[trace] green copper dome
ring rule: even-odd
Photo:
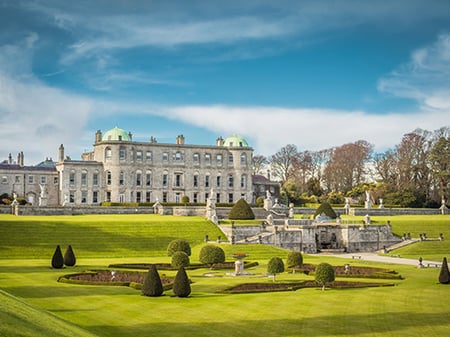
[[[229,147],[247,147],[249,146],[246,140],[240,136],[235,134],[226,138],[224,142],[224,146]]]
[[[114,128],[106,132],[105,133],[102,138],[102,141],[129,141],[131,140],[129,134],[124,130],[117,127]]]

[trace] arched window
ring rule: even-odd
[[[242,153],[240,157],[240,164],[242,165],[246,165],[247,163],[247,157],[246,153]]]
[[[124,173],[122,170],[119,174],[119,185],[122,185],[120,186],[124,185],[125,181],[124,182],[125,177],[124,179]]]
[[[152,182],[152,172],[148,170],[146,172],[146,186],[151,186]]]
[[[241,188],[244,188],[242,189],[246,188],[246,183],[247,179],[246,175],[242,175],[241,178]]]
[[[106,171],[106,183],[107,185],[111,185],[111,179],[112,181],[111,176],[111,171]]]
[[[233,181],[234,179],[233,180],[233,175],[231,174],[229,174],[227,178],[228,183],[228,187],[231,188],[232,188],[234,183]]]
[[[112,157],[112,151],[110,147],[106,147],[105,150],[105,158],[107,159]]]
[[[124,146],[120,146],[119,151],[119,159],[121,160],[125,160],[126,158],[126,148]]]
[[[142,172],[140,171],[136,171],[136,186],[141,186],[142,184]]]

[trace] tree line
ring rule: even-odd
[[[450,192],[450,127],[443,127],[434,131],[418,129],[403,135],[401,142],[393,148],[380,153],[375,153],[373,145],[366,141],[362,140],[318,151],[299,150],[296,145],[288,144],[271,156],[255,155],[253,159],[253,174],[270,174],[272,179],[281,182],[281,202],[299,205],[311,202],[327,201],[334,204],[345,204],[345,197],[350,197],[361,203],[365,198],[365,191],[369,191],[374,202],[378,203],[381,197],[385,206],[410,207],[439,207],[443,198],[448,201]]]

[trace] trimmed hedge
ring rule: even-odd
[[[59,269],[63,268],[64,264],[64,259],[61,250],[60,245],[57,245],[57,246],[54,253],[52,257],[52,263],[51,261],[52,268]]]
[[[141,290],[141,294],[144,296],[157,297],[162,295],[163,293],[163,288],[161,280],[156,268],[155,265],[151,265],[148,272],[145,277]]]
[[[68,245],[68,246],[64,255],[64,264],[67,266],[71,266],[69,267],[75,266],[76,262],[76,258],[71,245]]]
[[[337,215],[330,204],[327,202],[323,202],[317,209],[314,215],[314,219],[315,218],[323,213],[327,216],[333,219],[337,219]]]
[[[244,199],[240,199],[232,208],[229,213],[228,218],[231,220],[254,220],[255,216],[250,206]]]
[[[175,279],[173,286],[173,291],[176,297],[187,297],[189,296],[191,292],[190,281],[188,277],[184,268],[182,267],[181,266],[177,273]]]
[[[212,268],[214,264],[223,263],[225,262],[225,254],[223,249],[217,246],[210,244],[209,244],[202,247],[199,254],[199,258],[200,262],[209,265],[211,269]]]
[[[172,255],[172,259],[171,263],[172,267],[176,268],[185,267],[185,268],[189,266],[190,262],[189,256],[184,252],[182,251],[177,251]]]
[[[186,240],[178,239],[171,241],[168,245],[167,250],[168,256],[172,256],[175,252],[181,251],[186,253],[189,257],[191,254],[191,248],[189,244]]]

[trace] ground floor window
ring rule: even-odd
[[[176,203],[180,203],[181,201],[181,193],[177,192],[175,195],[175,201]]]
[[[93,203],[98,203],[98,193],[99,192],[95,191],[93,193]]]
[[[163,192],[163,202],[167,202],[167,192]]]
[[[119,196],[119,202],[121,203],[125,202],[125,197],[124,193],[120,193]]]
[[[229,193],[228,198],[228,203],[233,203],[233,193]]]
[[[105,198],[106,202],[111,202],[111,192],[109,191],[106,192],[106,196]]]
[[[81,194],[81,203],[86,203],[87,201],[87,191],[82,191]]]
[[[69,201],[70,203],[74,203],[75,201],[75,192],[73,191],[72,190],[69,194]]]
[[[146,194],[146,202],[150,202],[151,200],[151,192],[147,191]]]
[[[136,202],[139,203],[141,202],[141,192],[137,191],[139,192],[136,192]]]
[[[220,202],[220,197],[221,197],[220,193],[217,193],[216,198],[216,202]]]
[[[198,193],[194,193],[193,196],[193,202],[196,203],[198,202]]]

